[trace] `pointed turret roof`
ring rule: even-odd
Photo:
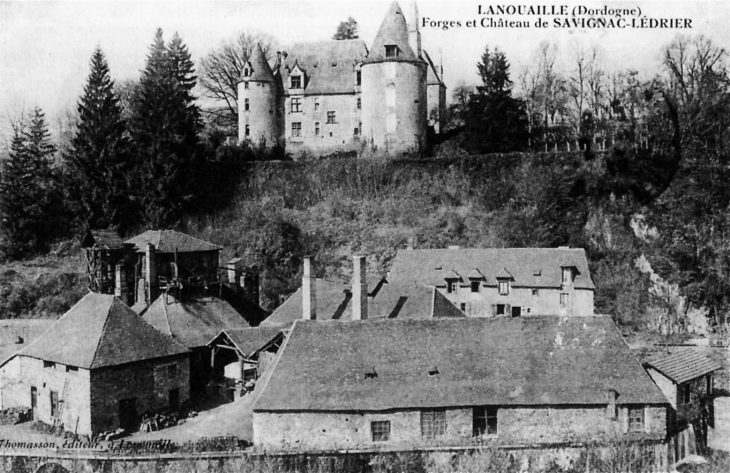
[[[397,2],[393,2],[380,27],[374,41],[369,54],[364,63],[368,63],[384,61],[422,61],[413,51],[409,44],[409,35],[407,23],[404,14]],[[385,45],[394,45],[398,47],[400,54],[396,57],[385,57]]]
[[[187,349],[151,326],[117,298],[111,295],[89,293],[65,314],[49,327],[49,329],[17,354],[87,369],[92,369],[186,353]]]
[[[259,43],[257,43],[253,49],[252,53],[249,59],[252,71],[249,77],[249,81],[268,82],[274,82],[274,77],[270,66]]]

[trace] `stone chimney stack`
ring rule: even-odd
[[[114,295],[128,305],[129,304],[128,297],[127,282],[126,277],[126,273],[122,264],[117,264],[115,270],[115,291]]]
[[[302,292],[302,304],[303,320],[316,320],[316,278],[313,277],[312,272],[312,263],[310,257],[305,257],[303,265]]]
[[[419,27],[419,15],[415,0],[408,8],[409,14],[407,18],[408,34],[408,39],[409,45],[417,57],[422,57],[421,38]]]
[[[148,242],[145,252],[145,270],[146,268],[145,276],[146,298],[145,302],[148,307],[156,299],[158,291],[156,273],[156,254],[154,245]]]
[[[354,256],[353,288],[352,289],[352,320],[367,320],[368,316],[368,288],[366,276],[366,256]]]

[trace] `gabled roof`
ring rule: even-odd
[[[419,59],[409,45],[409,35],[407,22],[403,13],[397,2],[393,2],[380,27],[367,57],[363,64],[386,61],[423,61],[420,57]],[[385,57],[385,45],[392,45],[397,46],[400,52],[398,57]]]
[[[110,249],[121,249],[123,246],[123,241],[116,231],[111,229],[104,230],[88,230],[81,244],[82,248],[93,248],[91,247]]]
[[[335,40],[318,42],[293,44],[278,70],[282,78],[285,95],[289,93],[289,81],[290,73],[296,65],[305,75],[303,82],[305,95],[340,94],[354,94],[356,89],[355,72],[368,53],[365,43],[359,39],[352,40]]]
[[[388,319],[417,318],[438,317],[454,316],[451,309],[443,313],[440,307],[434,307],[433,288],[408,283],[404,284],[383,284],[379,291],[373,292],[373,285],[369,283],[368,312],[368,319],[375,319],[384,318]],[[316,320],[352,321],[352,286],[348,284],[316,279]],[[302,292],[300,288],[269,316],[261,325],[266,326],[287,326],[295,321],[303,318],[302,311]]]
[[[463,279],[457,272],[452,269],[448,274],[444,276],[445,281],[446,280],[457,280],[462,281]]]
[[[87,369],[93,369],[150,359],[186,353],[187,349],[151,326],[118,299],[111,295],[89,293],[29,345],[17,354]]]
[[[216,342],[227,340],[234,344],[244,356],[250,356],[263,348],[278,336],[283,333],[281,328],[275,327],[250,327],[252,328],[234,329],[230,329],[222,331],[207,344],[212,347]]]
[[[471,279],[484,279],[485,277],[483,273],[476,268],[475,268],[469,273],[468,278]]]
[[[444,84],[438,69],[434,64],[427,52],[423,49],[423,54],[429,66],[427,72],[427,85],[442,85]]]
[[[176,231],[170,230],[148,230],[141,234],[127,240],[124,244],[131,244],[135,245],[137,253],[145,253],[147,244],[150,243],[154,246],[157,253],[174,253],[176,249],[179,253],[189,252],[216,251],[222,249],[222,247]]]
[[[399,250],[393,261],[389,275],[389,282],[406,282],[431,286],[443,286],[446,272],[450,268],[461,274],[467,274],[475,268],[485,275],[485,284],[493,286],[497,284],[496,278],[502,270],[506,269],[513,278],[513,287],[562,287],[561,263],[568,258],[575,263],[579,273],[573,282],[573,287],[577,289],[594,289],[584,249],[520,248],[488,248],[486,249],[433,249]],[[534,276],[538,270],[542,276]]]
[[[644,364],[655,369],[676,383],[680,384],[705,375],[722,368],[719,364],[704,356],[698,353],[690,351],[685,351],[666,357],[648,361]]]
[[[383,321],[375,320],[339,324],[334,322],[296,321],[282,349],[273,373],[254,406],[254,411],[377,411],[400,409],[493,405],[579,405],[606,406],[609,388],[618,392],[617,405],[644,404],[667,405],[666,398],[634,357],[610,318],[606,316],[576,317],[542,316],[543,317],[406,320]],[[364,371],[374,367],[377,377],[365,380]],[[439,375],[430,376],[427,369],[438,366]]]
[[[204,346],[222,330],[248,328],[249,324],[229,303],[216,297],[204,297],[178,302],[172,296],[167,299],[164,294],[156,299],[145,312],[142,317],[145,321],[160,331],[188,348],[192,348]]]
[[[502,268],[497,274],[495,277],[498,279],[507,279],[514,280],[514,278],[510,272],[505,268]]]
[[[251,67],[251,72],[247,80],[262,82],[274,82],[274,78],[271,67],[266,59],[259,43],[257,43],[253,49],[249,60],[249,64]]]

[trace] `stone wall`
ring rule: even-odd
[[[37,406],[34,412],[35,419],[49,424],[55,423],[51,413],[51,392],[57,393],[61,414],[60,421],[66,430],[87,435],[91,429],[90,408],[90,372],[84,369],[71,367],[58,363],[43,365],[45,361],[25,356],[16,356],[0,369],[0,383],[3,409],[14,407],[31,407],[31,392],[34,387],[37,393]]]
[[[293,112],[291,105],[292,97],[286,97],[284,110],[285,126],[284,133],[287,151],[295,155],[304,153],[308,153],[316,156],[329,154],[340,151],[359,151],[361,147],[360,140],[360,110],[357,102],[361,100],[361,94],[347,94],[296,96],[301,102],[300,112]],[[301,136],[295,138],[292,133],[292,123],[301,123]],[[334,112],[335,116],[334,123],[328,123],[328,112]]]
[[[647,367],[646,371],[665,396],[673,408],[676,409],[677,405],[677,389],[675,383],[651,367]]]
[[[498,434],[485,436],[479,439],[473,437],[473,408],[446,408],[446,433],[434,439],[424,439],[421,434],[421,410],[406,410],[383,413],[313,413],[309,412],[287,413],[254,412],[253,419],[254,443],[256,447],[268,450],[286,450],[309,449],[317,450],[386,447],[413,447],[473,445],[480,442],[495,440],[502,445],[518,445],[523,446],[580,442],[592,440],[623,438],[628,432],[628,409],[620,406],[617,419],[609,419],[605,406],[582,407],[499,407],[498,412]],[[645,432],[632,433],[632,438],[648,438],[661,441],[666,434],[666,407],[645,407]],[[371,424],[375,421],[390,421],[390,440],[386,442],[373,442]]]
[[[149,360],[95,370],[91,374],[91,430],[94,434],[118,428],[120,424],[120,400],[135,399],[136,412],[139,418],[146,413],[152,413],[166,409],[169,405],[169,392],[173,389],[179,389],[179,399],[181,403],[190,398],[189,384],[190,376],[188,355]],[[170,376],[168,369],[172,365],[176,366],[174,375]]]
[[[446,287],[438,289],[458,307],[464,306],[464,312],[471,317],[490,317],[494,315],[494,305],[504,305],[507,312],[507,305],[521,308],[521,315],[555,315],[559,314],[572,315],[594,315],[594,290],[575,289],[571,286],[560,288],[534,288],[510,287],[509,294],[500,296],[497,286],[488,286],[480,285],[479,292],[472,292],[469,283],[462,285],[457,285],[455,293],[448,293]],[[561,293],[568,294],[568,304],[564,306],[560,303]]]

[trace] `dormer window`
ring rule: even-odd
[[[361,71],[356,71],[356,85],[359,86],[361,85]]]
[[[510,289],[510,283],[508,279],[500,279],[498,282],[499,295],[509,295]]]
[[[455,293],[456,291],[457,284],[455,280],[449,280],[451,281],[447,281],[447,292],[450,293]]]
[[[397,45],[385,45],[385,56],[388,57],[397,57],[400,55],[400,51]]]
[[[562,270],[562,280],[563,284],[571,284],[573,281],[573,269],[570,267],[563,267]]]
[[[250,72],[249,68],[245,68],[244,71],[244,76],[247,77],[251,74],[248,72]]]
[[[476,293],[480,292],[480,281],[478,280],[471,280],[470,283],[471,291],[472,293]]]
[[[294,75],[296,76],[291,76],[291,88],[294,89],[298,89],[302,88],[302,77],[299,75]]]

